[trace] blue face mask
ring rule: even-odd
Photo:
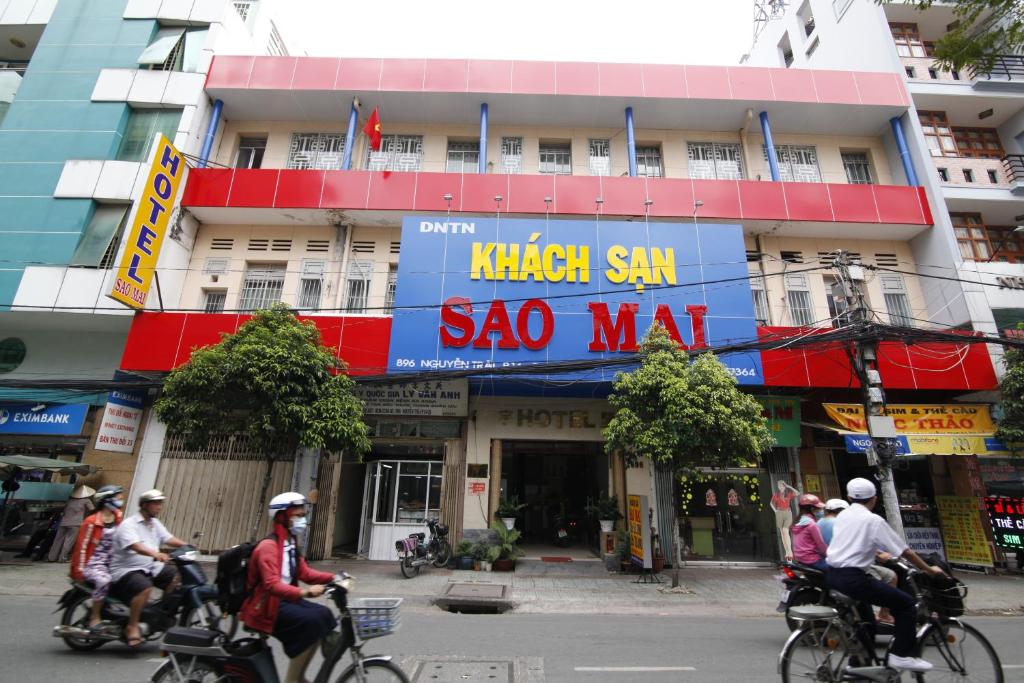
[[[108,501],[107,505],[113,508],[118,509],[123,508],[123,501],[118,499],[113,499]]]
[[[820,519],[824,518],[824,511],[822,510],[816,510],[814,513],[815,518]]]
[[[298,536],[306,532],[308,526],[308,522],[305,516],[297,517],[292,519],[291,528],[291,535]]]

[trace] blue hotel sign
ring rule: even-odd
[[[430,217],[406,217],[403,222],[401,250],[388,365],[389,373],[495,368],[561,361],[607,359],[635,352],[648,328],[657,320],[686,348],[699,349],[758,339],[742,233],[739,225],[475,218],[449,223]],[[722,359],[741,384],[762,384],[762,370],[759,352],[726,354]],[[585,373],[589,380],[611,380],[618,369],[597,369]]]
[[[12,404],[0,405],[0,434],[80,435],[89,409],[89,404],[46,405],[38,410],[33,409],[40,404]]]

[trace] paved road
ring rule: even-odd
[[[544,676],[531,681],[580,681],[591,683],[627,681],[643,683],[679,682],[776,681],[775,659],[785,637],[784,625],[776,618],[517,614],[499,616],[457,615],[419,608],[406,611],[399,633],[374,642],[369,649],[400,657],[410,673],[429,659],[430,670],[422,672],[418,681],[507,681],[509,669],[532,667]],[[109,645],[91,654],[74,653],[48,634],[55,620],[52,597],[0,596],[0,680],[16,682],[133,683],[146,680],[159,664],[156,645],[134,653],[119,645]],[[1024,617],[978,617],[971,620],[990,637],[1008,667],[1006,681],[1024,681]],[[458,658],[488,661],[484,666],[452,660]],[[429,674],[447,671],[449,675],[434,680]],[[461,672],[470,678],[448,677]]]

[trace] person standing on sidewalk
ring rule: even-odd
[[[87,514],[93,510],[91,496],[96,492],[88,486],[80,485],[72,493],[70,498],[65,507],[56,536],[51,546],[47,559],[51,562],[67,562],[78,535],[79,530]]]
[[[829,588],[840,592],[860,602],[859,609],[862,619],[871,626],[871,637],[874,637],[875,618],[870,605],[888,606],[895,621],[893,642],[886,662],[891,668],[919,672],[930,671],[934,666],[915,654],[916,603],[914,597],[877,579],[869,573],[878,552],[883,551],[897,557],[904,557],[923,572],[936,576],[945,576],[942,568],[930,566],[913,551],[882,517],[872,513],[878,499],[875,485],[867,479],[855,478],[848,482],[847,491],[851,506],[835,520],[832,542],[827,552],[827,562],[831,568],[826,574],[826,582]]]

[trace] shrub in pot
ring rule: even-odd
[[[488,551],[489,544],[483,541],[474,544],[472,553],[473,561],[473,569],[476,571],[481,571],[483,567],[483,563],[486,559]]]
[[[593,504],[586,506],[586,512],[591,518],[595,518],[601,523],[601,532],[612,532],[614,529],[614,522],[622,518],[622,516],[619,511],[617,497],[599,497]]]
[[[495,513],[496,517],[500,518],[506,527],[510,530],[514,528],[515,520],[519,513],[526,507],[526,503],[519,503],[517,496],[511,496],[500,501]]]
[[[473,553],[474,543],[467,539],[462,539],[456,546],[454,555],[457,557],[457,569],[468,570],[473,569]]]
[[[497,543],[494,547],[498,552],[494,562],[494,570],[499,571],[513,571],[515,567],[515,558],[523,552],[516,545],[521,536],[521,532],[513,528],[509,528],[498,522],[494,522],[491,527],[497,538]]]
[[[487,551],[483,563],[483,567],[485,571],[491,571],[495,562],[498,561],[501,554],[501,549],[497,546],[491,545],[487,547]]]

